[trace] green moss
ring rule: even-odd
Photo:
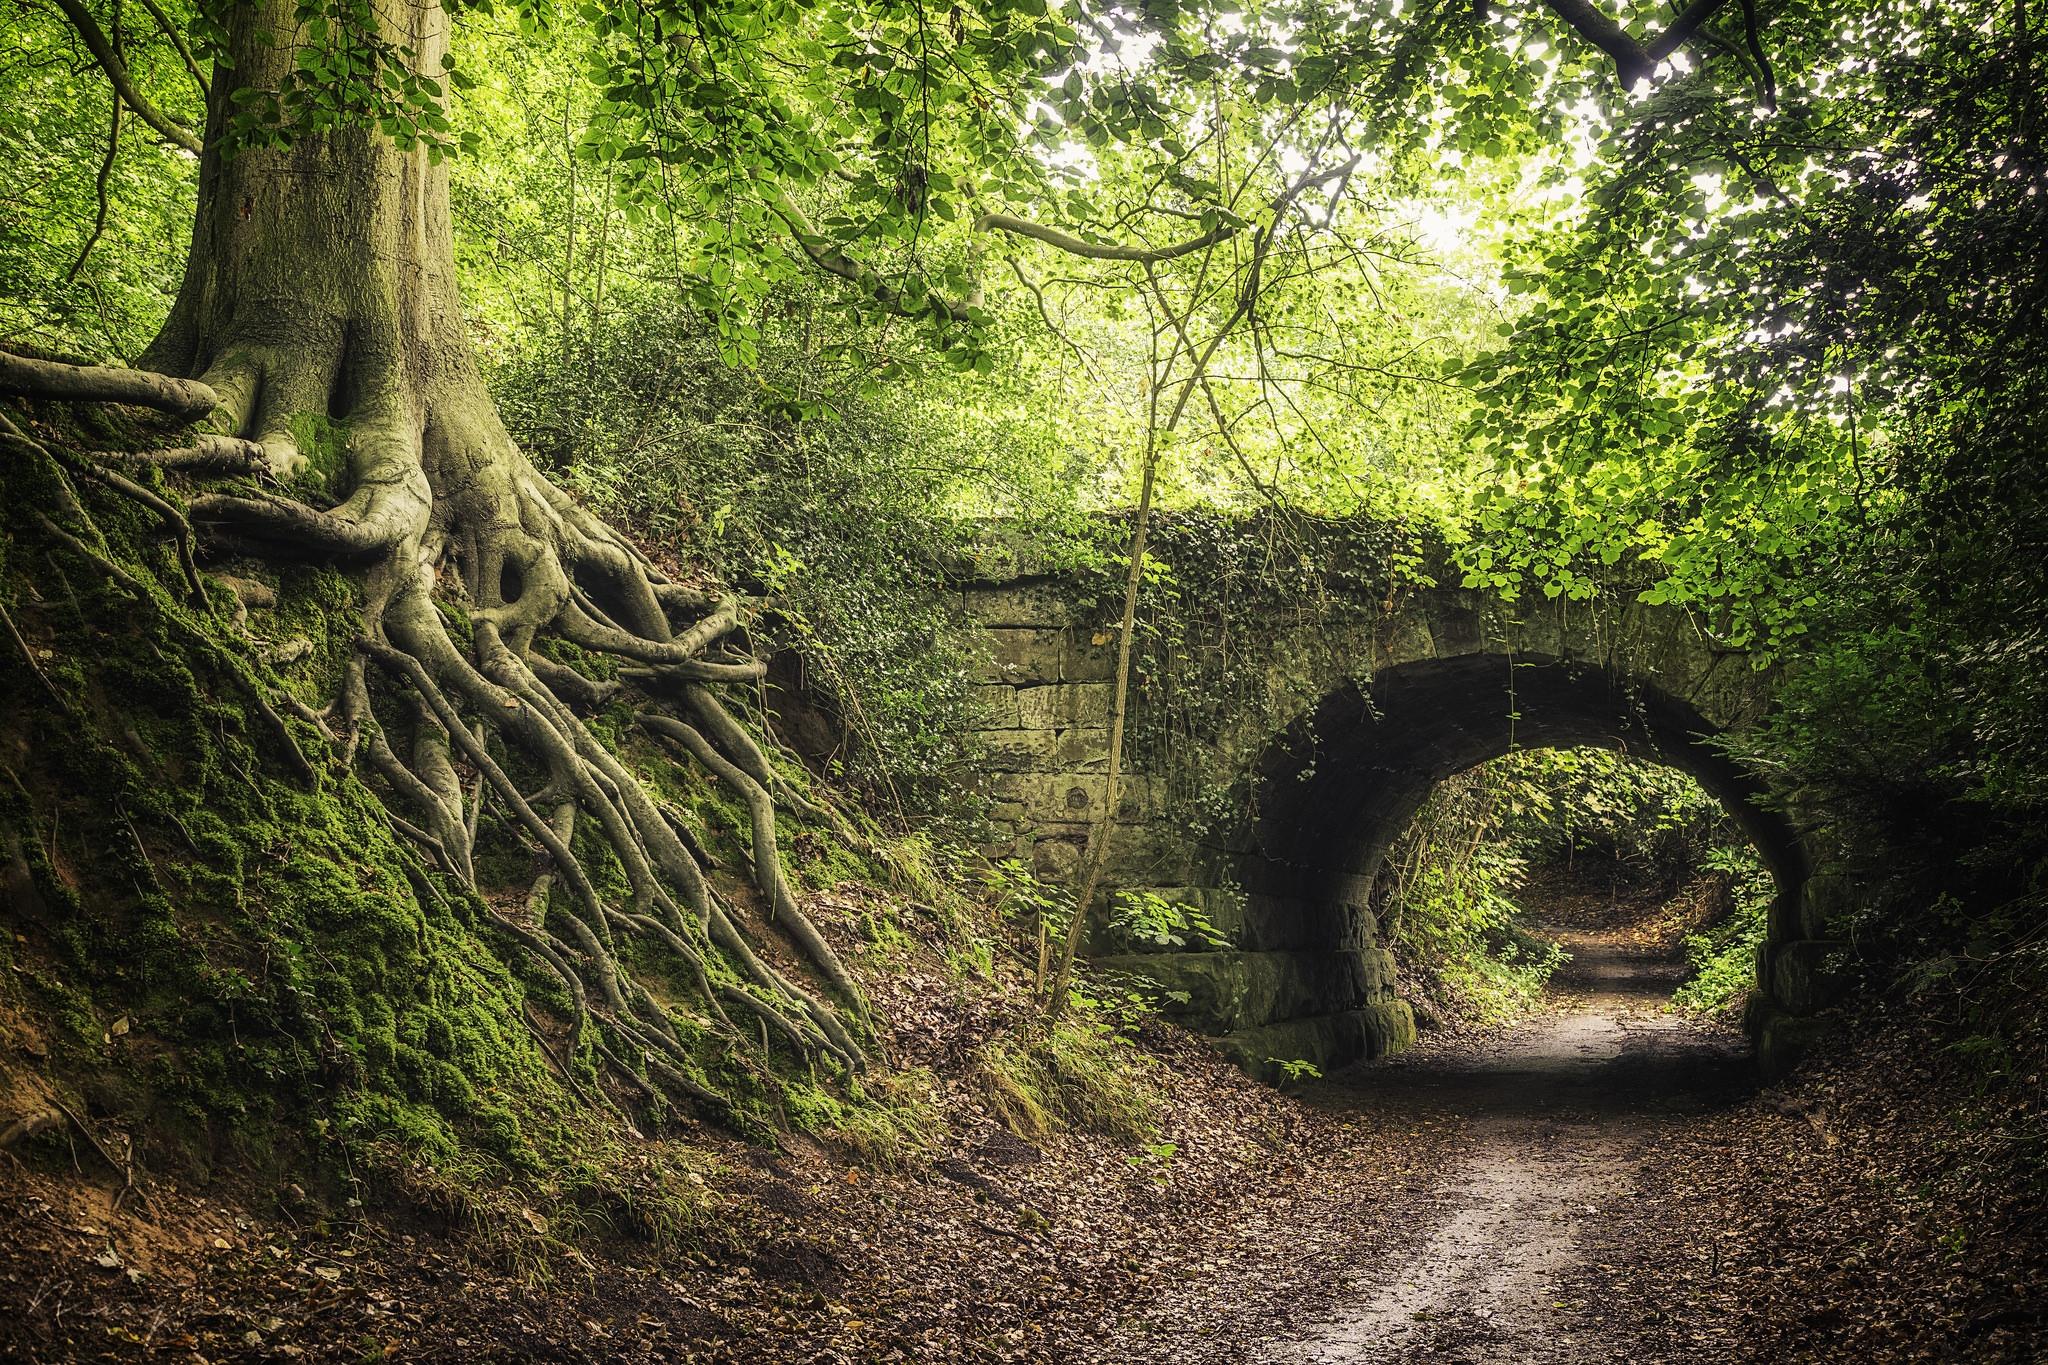
[[[314,707],[325,706],[338,691],[345,666],[353,655],[360,606],[355,582],[332,570],[306,565],[284,565],[275,574],[276,606],[262,622],[263,633],[279,647],[301,639],[313,646],[310,656],[282,672],[285,681],[302,701]]]
[[[529,969],[470,892],[433,874],[316,727],[287,715],[292,741],[320,773],[303,786],[251,698],[291,695],[316,708],[333,700],[360,630],[357,583],[330,569],[236,565],[276,588],[276,608],[249,613],[245,639],[226,593],[192,604],[150,517],[95,492],[90,507],[109,554],[149,587],[136,602],[67,548],[27,533],[0,542],[0,599],[47,656],[39,666],[74,710],[61,717],[17,657],[0,660],[0,724],[8,734],[60,734],[0,770],[0,825],[21,835],[43,910],[1,902],[11,991],[51,1038],[54,1074],[169,1138],[178,1159],[204,1169],[226,1159],[371,1176],[470,1212],[488,1205],[487,1186],[507,1183],[670,1232],[685,1221],[688,1203],[621,1179],[614,1119],[572,1097],[526,1027],[526,1009],[567,1017],[560,986]],[[706,1020],[693,969],[657,942],[632,939],[630,964],[690,1052],[685,1071],[731,1104],[726,1119],[745,1132],[792,1122],[879,1164],[912,1163],[932,1147],[939,1123],[929,1075],[869,1078],[830,1092],[777,1046],[769,1067],[737,1055]],[[654,747],[615,705],[593,723],[734,878],[750,866],[751,822],[737,794]],[[807,887],[890,879],[891,869],[829,833],[811,829],[787,840],[792,876]],[[476,864],[485,895],[522,895],[535,870],[523,833],[487,802]],[[575,844],[601,894],[625,902],[631,888],[594,821],[580,821]],[[0,465],[0,496],[9,506],[59,505],[49,470],[25,459]],[[875,941],[903,947],[909,937],[886,906],[870,915]],[[513,751],[500,757],[521,789],[537,790],[543,776]],[[326,426],[301,435],[322,460],[340,453],[340,433]],[[587,1045],[563,1059],[587,1087],[597,1078]],[[602,674],[578,649],[551,641],[557,659]],[[300,639],[312,647],[281,668],[273,650]],[[399,729],[404,709],[380,692],[378,713]],[[637,1119],[644,1128],[670,1120],[657,1099]],[[736,979],[716,955],[706,965],[715,982]],[[559,892],[547,918],[567,912]]]
[[[46,918],[11,926],[22,936],[24,997],[62,1050],[58,1069],[153,1114],[194,1117],[191,1161],[209,1162],[208,1138],[246,1150],[271,1150],[271,1131],[293,1140],[312,1115],[347,1148],[379,1142],[441,1160],[466,1147],[515,1169],[537,1164],[534,1133],[555,1134],[571,1106],[519,1018],[524,988],[478,931],[479,913],[452,887],[422,900],[415,855],[397,844],[371,792],[327,763],[325,742],[310,726],[288,719],[295,743],[324,770],[316,790],[285,777],[277,739],[251,717],[249,697],[296,685],[309,703],[330,699],[356,628],[353,587],[336,573],[296,568],[279,573],[277,613],[253,619],[271,637],[308,638],[314,659],[283,678],[219,616],[156,585],[179,580],[122,506],[93,507],[110,555],[140,566],[151,597],[139,604],[66,549],[45,547],[61,588],[31,593],[23,555],[9,554],[0,586],[20,622],[51,652],[46,673],[75,707],[60,743],[38,747],[13,773],[5,820],[22,832]],[[0,714],[10,734],[47,733],[53,718],[38,687],[9,687]],[[33,496],[34,464],[24,460],[0,473],[7,500]],[[117,1018],[132,1021],[116,1042],[106,1032]]]
[[[536,641],[536,648],[539,653],[556,663],[575,670],[590,678],[601,681],[616,680],[621,663],[617,656],[592,652],[568,641],[549,636]]]
[[[920,1068],[893,1074],[875,1074],[849,1087],[846,1097],[838,1097],[811,1083],[793,1082],[783,1091],[783,1107],[793,1128],[821,1137],[871,1166],[899,1169],[928,1160],[942,1125],[935,1101],[936,1079],[929,1071]]]
[[[1150,1062],[1099,1021],[1067,1017],[1035,1037],[999,1039],[982,1050],[980,1074],[993,1111],[1013,1132],[1026,1137],[1040,1136],[1065,1126],[1094,1131],[1132,1143],[1154,1138],[1163,1097]]]
[[[290,433],[307,465],[290,480],[289,489],[297,495],[332,493],[348,464],[346,426],[319,413],[298,413],[289,420]]]
[[[835,830],[810,825],[788,831],[784,840],[798,857],[792,859],[794,884],[803,889],[826,890],[850,882],[877,884],[889,881],[886,870],[866,852],[845,841]]]

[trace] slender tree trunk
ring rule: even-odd
[[[573,285],[577,216],[577,164],[572,127],[573,88],[564,92],[563,139],[567,177],[566,207],[564,217],[564,247],[562,273],[561,328],[560,355],[565,363],[571,352]]]
[[[1047,1018],[1056,1019],[1063,1012],[1087,915],[1097,890],[1113,836],[1121,784],[1122,759],[1130,681],[1136,606],[1141,586],[1157,464],[1157,384],[1155,378],[1150,399],[1150,415],[1141,476],[1140,494],[1129,549],[1129,561],[1121,612],[1117,664],[1112,703],[1105,784],[1104,808],[1091,834],[1087,863],[1063,937],[1057,968],[1046,999]]]

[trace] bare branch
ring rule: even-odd
[[[1758,65],[1762,99],[1765,109],[1776,111],[1776,84],[1774,72],[1760,38],[1760,26],[1754,0],[1740,0],[1744,21],[1745,39],[1751,55]]]
[[[200,67],[191,49],[176,26],[154,0],[139,0],[143,6],[156,22],[160,30],[175,48],[187,70],[197,85],[203,98],[211,99],[210,83]]]
[[[75,282],[104,234],[110,207],[110,178],[118,158],[121,141],[123,101],[117,97],[110,101],[110,124],[106,150],[95,179],[96,211],[92,229],[65,277],[66,285]],[[117,9],[113,41],[118,45],[121,31]]]

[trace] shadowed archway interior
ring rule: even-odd
[[[1594,745],[1613,748],[1685,771],[1725,806],[1759,850],[1778,882],[1779,921],[1793,913],[1809,869],[1807,856],[1792,824],[1769,803],[1762,783],[1713,741],[1717,728],[1689,704],[1649,684],[1602,668],[1543,657],[1471,654],[1415,661],[1381,669],[1366,687],[1342,686],[1277,737],[1257,763],[1252,848],[1240,859],[1239,876],[1254,916],[1266,925],[1268,940],[1298,951],[1358,952],[1375,946],[1370,891],[1388,851],[1436,786],[1452,775],[1517,749]]]
[[[1762,785],[1714,742],[1716,727],[1685,701],[1608,670],[1535,657],[1460,655],[1380,668],[1368,690],[1346,685],[1287,728],[1257,764],[1255,846],[1245,861],[1245,886],[1256,892],[1363,902],[1384,855],[1440,781],[1511,750],[1603,745],[1684,771],[1730,810],[1788,895],[1805,879],[1807,861],[1793,826],[1766,803]]]

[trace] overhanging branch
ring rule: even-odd
[[[1614,62],[1624,89],[1650,77],[1657,66],[1695,34],[1704,22],[1720,9],[1726,0],[1693,0],[1665,30],[1647,44],[1639,43],[1616,21],[1585,0],[1543,0],[1546,7],[1585,40],[1601,50]]]
[[[1044,226],[1006,213],[992,212],[981,216],[974,225],[977,231],[998,231],[1038,241],[1070,255],[1093,260],[1150,264],[1161,263],[1200,251],[1229,239],[1241,230],[1241,225],[1224,223],[1197,237],[1165,247],[1153,248],[1091,243],[1055,228]]]
[[[938,314],[957,322],[970,321],[970,307],[931,295],[922,306],[905,299],[900,291],[880,278],[877,273],[829,243],[783,191],[770,188],[763,202],[785,225],[805,255],[818,267],[859,286],[883,309],[909,318]],[[1003,212],[983,213],[973,224],[975,232],[998,232],[1035,241],[1080,259],[1151,266],[1201,252],[1234,238],[1253,225],[1240,220],[1223,222],[1196,237],[1162,247],[1094,243],[1058,229]],[[1311,171],[1286,187],[1270,203],[1275,217],[1271,228],[1261,230],[1269,238],[1296,199],[1316,186],[1351,176],[1361,158],[1356,156],[1325,170]],[[1043,305],[1043,296],[1012,258],[1012,266]]]
[[[955,322],[969,321],[968,307],[932,295],[923,307],[907,301],[900,291],[880,278],[876,273],[832,246],[815,229],[800,209],[780,189],[770,189],[765,204],[786,226],[802,251],[816,266],[860,286],[874,302],[887,311],[910,317],[923,317],[936,312]]]
[[[157,24],[160,31],[176,50],[188,72],[194,80],[203,98],[211,98],[211,86],[192,50],[174,23],[155,0],[140,0],[143,6]]]
[[[94,59],[108,77],[118,97],[165,139],[197,155],[203,151],[200,140],[157,108],[136,86],[126,65],[92,15],[79,0],[52,0],[71,24]]]

